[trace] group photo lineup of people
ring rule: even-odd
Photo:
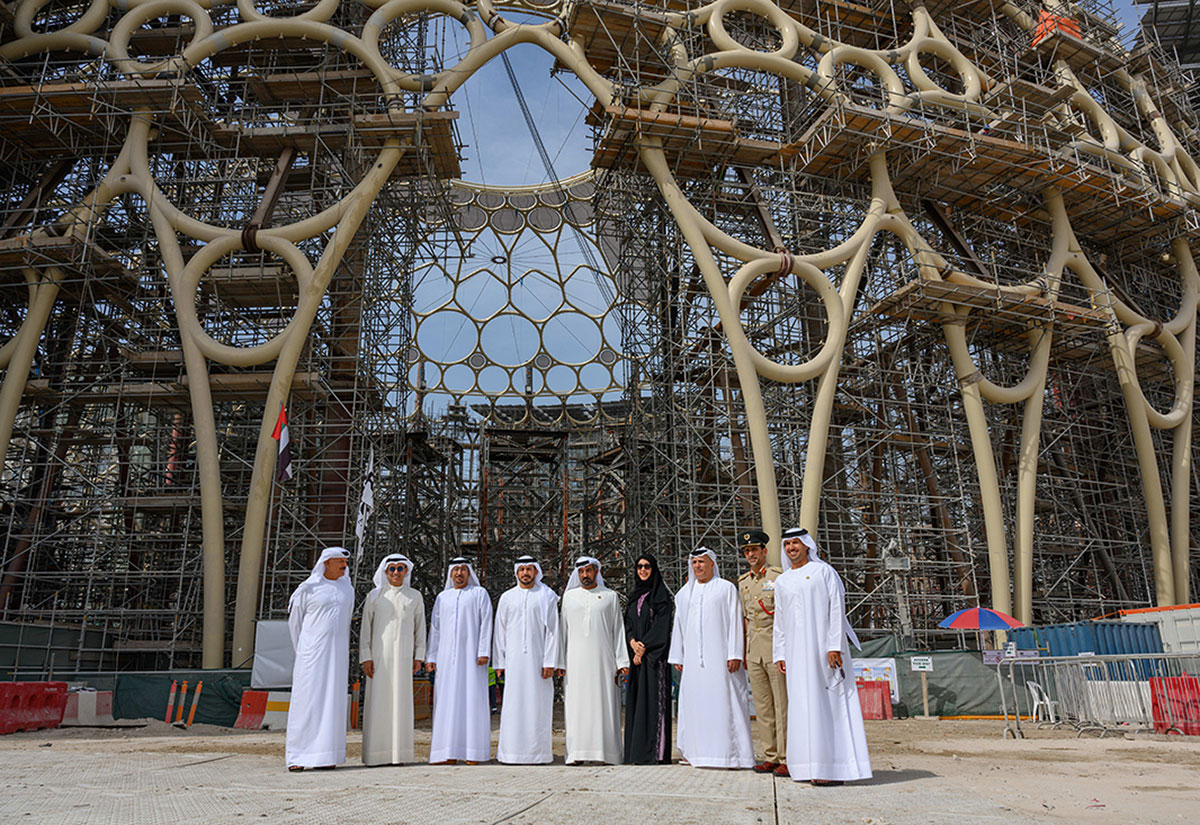
[[[525,555],[514,562],[514,584],[494,603],[466,557],[451,558],[427,622],[423,597],[410,583],[414,565],[405,555],[387,555],[379,564],[362,607],[359,658],[365,683],[361,760],[367,766],[414,763],[414,676],[426,671],[434,684],[429,763],[474,765],[491,760],[495,680],[503,681],[496,760],[506,764],[548,764],[554,760],[555,677],[561,678],[566,764],[672,764],[676,747],[682,764],[700,768],[749,769],[823,786],[872,777],[849,645],[861,646],[846,618],[844,585],[806,528],[784,530],[782,568],[767,564],[768,534],[754,528],[737,534],[748,569],[735,580],[722,577],[716,552],[702,545],[690,553],[687,579],[673,595],[653,554],[636,557],[634,584],[624,600],[605,585],[601,562],[587,555],[577,559],[561,597],[545,584],[539,560]],[[295,655],[286,744],[288,770],[329,769],[346,762],[351,623],[356,608],[347,549],[326,548],[289,602],[289,624]]]

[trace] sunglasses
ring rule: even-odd
[[[403,565],[390,565],[386,568],[386,572],[404,572],[408,569]]]
[[[636,566],[637,569],[646,569],[648,570],[653,569],[651,564],[642,563],[638,563]]]

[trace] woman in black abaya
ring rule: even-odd
[[[672,595],[665,584],[653,555],[641,553],[636,562],[635,587],[629,598],[624,615],[625,634],[631,663],[626,697],[624,762],[631,764],[670,764],[672,752],[671,716],[672,686],[671,668],[667,661],[673,618],[674,604]]]

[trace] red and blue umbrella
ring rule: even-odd
[[[975,607],[958,611],[939,622],[939,627],[943,628],[963,630],[1005,630],[1026,626],[1021,622],[1013,617],[1001,612],[986,608]]]

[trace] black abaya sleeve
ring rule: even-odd
[[[646,647],[643,663],[650,666],[654,666],[668,654],[670,645],[670,636],[673,623],[674,604],[670,599],[654,604],[654,614],[641,641]]]

